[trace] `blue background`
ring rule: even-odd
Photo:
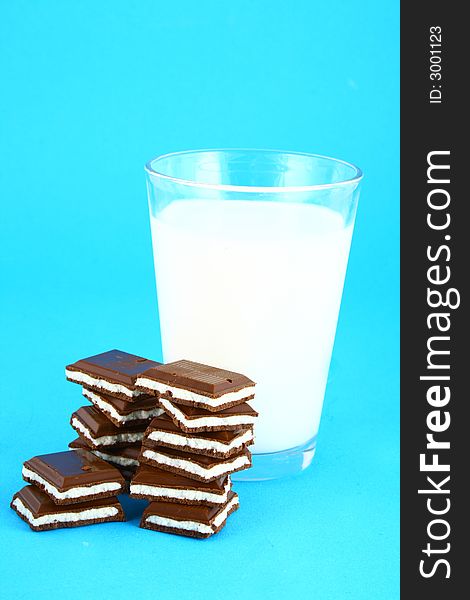
[[[245,598],[397,599],[398,586],[398,1],[238,0],[234,2],[207,1],[17,1],[0,3],[0,130],[1,356],[0,449],[2,460],[0,511],[1,588],[6,598],[180,598]],[[21,485],[21,462],[34,455],[65,449],[73,434],[68,424],[70,413],[83,403],[78,387],[64,381],[64,365],[81,357],[115,347],[158,359],[160,350],[143,165],[150,157],[176,149],[227,147],[269,147],[323,153],[355,162],[366,172],[315,463],[303,475],[280,481],[238,484],[241,506],[220,535],[203,542],[140,530],[137,525],[142,502],[127,503],[132,522],[33,534],[8,507],[11,496]]]

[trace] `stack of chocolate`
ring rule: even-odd
[[[22,471],[23,479],[31,484],[26,486],[14,495],[10,507],[36,531],[115,521],[125,521],[123,509],[116,496],[125,490],[126,483],[119,471],[87,450],[77,450],[37,456],[25,462]]]
[[[72,414],[71,425],[80,436],[68,446],[74,449],[85,449],[118,468],[128,482],[139,464],[138,460],[145,429],[153,418],[162,414],[163,410],[158,406],[155,394],[147,394],[135,388],[136,378],[151,368],[161,364],[117,349],[78,361],[66,367],[66,376],[68,380],[82,385],[83,396],[92,404],[80,408]]]
[[[135,385],[137,389],[156,398],[165,412],[152,420],[145,433],[140,458],[141,465],[130,483],[130,496],[151,501],[141,519],[141,527],[188,536],[205,538],[216,533],[224,526],[228,516],[238,508],[238,496],[231,489],[230,474],[251,467],[251,454],[247,447],[253,443],[253,425],[258,415],[246,401],[254,398],[254,383],[244,375],[185,360],[152,367],[137,378]]]
[[[142,516],[140,527],[195,537],[210,537],[224,526],[228,516],[238,508],[238,496],[232,490],[230,474],[251,467],[251,454],[247,447],[253,443],[253,425],[258,415],[246,401],[254,398],[254,383],[244,375],[184,360],[165,365],[117,349],[75,362],[65,368],[67,380],[83,385],[83,395],[92,403],[72,413],[71,424],[79,437],[68,445],[72,450],[35,457],[23,464],[23,479],[30,484],[14,495],[11,506],[34,530],[40,530],[126,520],[117,496],[130,488],[130,495],[151,501]]]

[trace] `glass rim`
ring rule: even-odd
[[[359,183],[363,177],[363,173],[361,169],[352,163],[339,159],[319,154],[305,152],[255,148],[208,148],[173,152],[159,155],[149,160],[144,167],[148,175],[177,184],[199,188],[226,191],[249,193],[280,193],[309,192],[349,186]],[[212,153],[235,152],[281,154],[295,156],[302,156],[314,159],[320,159],[352,168],[354,175],[350,178],[334,182],[310,185],[288,186],[261,186],[206,183],[195,180],[180,178],[168,175],[154,168],[154,163],[164,159],[191,154]]]

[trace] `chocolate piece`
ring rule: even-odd
[[[164,414],[151,421],[145,433],[143,443],[149,448],[160,446],[170,447],[178,450],[222,458],[226,458],[235,454],[245,447],[252,444],[254,440],[252,428],[229,431],[219,431],[192,433],[185,433],[174,423],[168,415]]]
[[[157,404],[157,400],[155,396],[144,395],[132,403],[113,396],[92,390],[84,387],[83,394],[96,408],[105,414],[107,418],[113,422],[118,427],[128,424],[132,424],[137,425],[146,424],[153,418],[160,415],[164,412]]]
[[[140,527],[153,530],[198,538],[206,538],[220,531],[224,526],[229,515],[239,508],[238,496],[235,492],[229,492],[227,503],[220,507],[206,506],[185,506],[167,502],[152,502],[145,510],[141,520]]]
[[[237,430],[251,428],[255,422],[258,413],[247,403],[239,404],[215,413],[201,408],[178,405],[166,398],[162,397],[159,400],[160,405],[178,427],[185,432],[190,433],[208,431],[218,431]]]
[[[92,389],[109,393],[117,397],[131,402],[142,396],[142,392],[135,389],[136,379],[150,368],[158,366],[160,363],[117,350],[113,350],[83,359],[66,366],[66,378],[70,381],[85,385]]]
[[[218,411],[244,402],[254,397],[254,382],[245,376],[235,372],[222,369],[187,360],[180,360],[175,362],[158,366],[149,370],[138,378],[136,384],[138,388],[149,393],[158,393],[172,398],[175,403],[191,406],[198,406],[210,411]]]
[[[127,446],[136,442],[140,442],[143,438],[145,429],[145,425],[139,424],[135,425],[131,423],[118,427],[113,423],[102,413],[93,406],[83,406],[71,415],[71,425],[80,436],[85,439],[88,444],[94,448],[98,449],[110,446]]]
[[[106,447],[100,450],[95,449],[88,445],[84,439],[80,437],[69,443],[69,448],[74,449],[79,448],[87,450],[107,462],[111,463],[122,471],[122,469],[134,470],[140,465],[138,460],[141,450],[141,444],[137,443],[133,445],[121,447]]]
[[[179,474],[200,481],[212,481],[228,474],[249,468],[251,465],[251,453],[246,449],[235,455],[225,459],[218,458],[178,451],[170,448],[160,447],[150,449],[143,446],[140,461],[157,467],[167,471]]]
[[[45,492],[57,504],[70,504],[113,496],[123,492],[125,483],[121,473],[114,467],[85,449],[74,450],[37,456],[24,463],[22,474],[24,480],[35,485]]]
[[[183,476],[143,464],[139,468],[130,485],[130,496],[137,498],[143,498],[152,501],[158,500],[166,502],[173,502],[183,504],[203,504],[219,506],[227,501],[231,485],[230,476],[220,477],[211,482],[199,482]]]
[[[92,501],[82,502],[64,506],[57,505],[42,491],[36,486],[28,485],[15,494],[10,505],[20,518],[26,522],[32,530],[37,531],[80,526],[108,522],[125,521],[125,516],[121,505],[115,497],[109,498],[100,498]]]

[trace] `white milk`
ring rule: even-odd
[[[184,358],[233,370],[247,375],[257,383],[254,407],[261,413],[256,428],[256,444],[252,449],[259,453],[279,451],[303,444],[315,435],[318,429],[353,227],[344,228],[342,216],[321,206],[255,201],[224,201],[180,200],[172,203],[151,219],[164,360],[168,362]]]

